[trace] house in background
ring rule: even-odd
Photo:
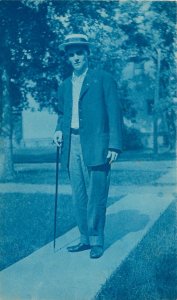
[[[155,94],[155,85],[154,80],[151,80],[149,75],[153,73],[154,66],[152,61],[142,62],[138,62],[131,61],[127,65],[123,72],[123,77],[127,85],[127,97],[130,101],[134,108],[136,112],[136,118],[132,121],[124,119],[125,124],[128,128],[138,132],[143,148],[153,148],[154,130],[153,124],[154,120],[153,109]],[[158,117],[157,123],[158,129],[158,146],[161,147],[167,146],[167,142],[168,138],[169,130],[165,113],[161,113]],[[174,98],[174,104],[173,102],[174,110],[174,114],[177,109],[177,104]],[[175,122],[174,119],[170,121]],[[159,103],[161,100],[159,98]]]
[[[47,109],[43,109],[42,111],[39,111],[39,107],[37,102],[31,97],[28,96],[29,108],[20,112],[18,111],[14,113],[14,132],[13,139],[14,147],[18,148],[22,148],[26,147],[28,148],[43,147],[50,147],[52,143],[53,139],[53,135],[56,127],[57,121],[57,114]]]

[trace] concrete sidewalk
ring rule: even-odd
[[[89,257],[89,251],[85,251],[81,253],[67,253],[66,246],[78,242],[79,236],[76,227],[58,239],[55,254],[53,250],[53,244],[51,243],[40,249],[29,256],[6,269],[1,272],[0,277],[1,286],[0,295],[0,299],[5,300],[91,300],[114,271],[138,244],[174,199],[176,190],[175,185],[163,188],[159,186],[147,189],[142,187],[138,189],[138,192],[130,193],[107,209],[107,220],[105,232],[106,239],[105,242],[105,253],[99,260],[91,260]],[[166,182],[169,180],[170,176],[166,174]],[[118,187],[113,192],[115,196],[116,194]]]

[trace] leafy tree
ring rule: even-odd
[[[114,73],[121,91],[126,116],[134,119],[136,115],[135,109],[132,100],[126,96],[127,91],[130,87],[122,81],[122,72],[127,63],[133,59],[137,63],[144,64],[149,61],[153,62],[152,66],[146,80],[151,88],[155,90],[155,97],[153,110],[154,112],[154,143],[157,143],[157,119],[168,107],[173,105],[173,101],[175,90],[175,80],[174,41],[175,26],[176,6],[175,2],[147,1],[143,2],[137,1],[112,2],[104,1],[91,2],[87,1],[79,1],[75,2],[68,2],[61,12],[60,3],[56,2],[53,8],[55,12],[55,18],[53,19],[54,14],[51,15],[51,23],[56,30],[64,35],[71,32],[83,32],[89,35],[96,43],[93,48],[91,59],[91,65],[104,68]],[[158,55],[161,51],[159,75],[158,73]],[[140,86],[144,89],[147,87]],[[56,19],[58,23],[56,26]]]
[[[0,1],[0,34],[1,38],[0,49],[0,95],[2,104],[0,108],[1,138],[1,158],[0,175],[9,178],[13,176],[12,145],[12,110],[17,109],[21,110],[28,105],[28,96],[32,95],[39,104],[40,108],[49,107],[57,111],[56,91],[59,84],[70,72],[70,68],[63,63],[65,57],[58,48],[67,33],[82,32],[87,34],[93,43],[90,59],[91,66],[103,68],[113,73],[118,83],[122,99],[124,99],[124,109],[126,117],[134,120],[136,116],[136,111],[132,101],[127,95],[130,86],[123,79],[122,73],[127,63],[131,60],[145,64],[148,60],[153,62],[151,70],[147,74],[150,86],[155,89],[155,82],[157,66],[157,49],[161,50],[160,80],[159,101],[153,108],[157,115],[166,111],[168,107],[173,105],[173,100],[175,93],[175,79],[174,40],[176,8],[175,2],[147,1],[62,1],[30,0],[8,1]]]
[[[45,17],[46,13],[46,7],[41,8],[39,18],[39,11],[31,8],[25,5],[20,1],[0,1],[0,33],[1,37],[0,52],[0,57],[1,67],[0,71],[1,79],[0,83],[1,103],[2,103],[0,111],[1,128],[0,133],[0,148],[1,153],[0,158],[0,178],[12,179],[13,175],[12,142],[12,136],[13,122],[12,113],[15,108],[21,109],[28,105],[27,96],[36,85],[40,93],[46,84],[47,80],[45,74],[46,73],[45,66],[46,65],[42,63],[45,59],[47,44],[48,39],[43,36],[49,37],[50,35]],[[51,88],[45,91],[50,93]],[[35,79],[39,79],[36,84]],[[37,77],[32,75],[37,74]]]

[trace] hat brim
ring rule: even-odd
[[[59,46],[59,50],[62,51],[66,51],[66,47],[69,46],[79,45],[83,45],[90,46],[90,43],[88,42],[67,42],[69,43],[64,43]]]

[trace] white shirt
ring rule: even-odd
[[[76,76],[73,72],[72,79],[72,98],[73,102],[72,107],[72,115],[71,124],[71,128],[78,129],[79,127],[79,102],[80,94],[83,82],[87,72],[88,68],[87,68],[85,72],[79,76]]]

